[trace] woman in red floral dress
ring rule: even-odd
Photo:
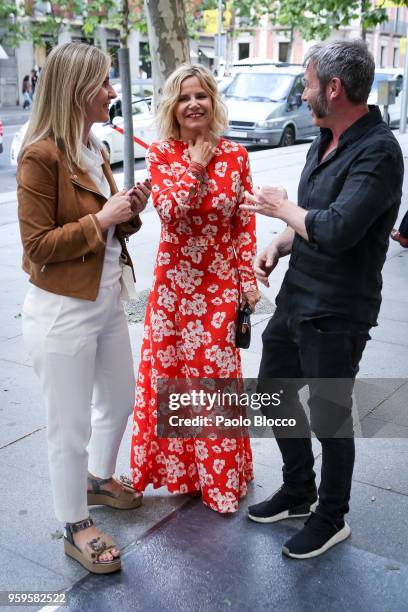
[[[249,438],[161,438],[157,436],[157,381],[164,378],[237,378],[242,376],[239,350],[235,346],[235,333],[238,308],[248,302],[253,308],[260,297],[251,265],[256,251],[254,214],[238,209],[251,185],[248,155],[244,147],[220,137],[227,124],[225,107],[219,97],[215,80],[208,70],[198,65],[185,65],[178,68],[166,81],[158,121],[164,140],[151,144],[147,157],[154,205],[160,217],[162,228],[155,268],[153,285],[148,302],[137,385],[131,457],[131,469],[134,489],[142,492],[150,482],[156,488],[165,485],[171,493],[190,493],[200,491],[204,504],[221,513],[236,512],[239,498],[246,494],[248,481],[253,478],[252,457]]]

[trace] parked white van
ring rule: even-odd
[[[223,98],[228,108],[229,128],[226,133],[227,137],[245,144],[291,146],[297,140],[313,136],[318,133],[318,129],[312,123],[311,115],[307,103],[302,101],[304,68],[302,66],[282,64],[273,66],[261,65],[239,70],[223,93]]]

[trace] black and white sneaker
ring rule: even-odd
[[[282,550],[284,554],[292,558],[299,559],[306,559],[316,557],[324,553],[335,545],[343,541],[350,536],[351,532],[350,526],[344,521],[335,523],[317,514],[312,513],[305,523],[304,528],[285,543]]]
[[[256,522],[265,523],[274,523],[285,519],[306,517],[317,507],[317,496],[315,492],[309,499],[303,497],[299,497],[288,494],[281,488],[263,502],[248,507],[248,518]]]

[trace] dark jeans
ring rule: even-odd
[[[319,504],[316,512],[335,521],[341,520],[348,511],[355,452],[352,421],[352,394],[354,381],[366,342],[370,339],[368,326],[356,324],[338,317],[326,317],[298,322],[289,319],[284,309],[278,307],[263,333],[263,350],[258,382],[258,389],[266,392],[271,384],[277,389],[276,379],[297,379],[297,384],[283,384],[286,406],[290,406],[290,417],[296,418],[298,424],[296,438],[280,437],[276,429],[275,434],[284,462],[283,471],[284,491],[301,496],[314,497],[316,491],[314,466],[309,423],[299,399],[298,390],[309,380],[309,401],[311,426],[322,446],[321,483],[319,489]],[[338,393],[325,393],[325,379],[338,379],[333,381],[338,387]],[[268,406],[267,415],[279,414],[274,408]]]

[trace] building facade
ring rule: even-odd
[[[293,63],[302,63],[306,51],[314,41],[309,42],[303,41],[300,33],[295,31],[292,38],[290,30],[272,25],[265,16],[255,30],[238,17],[234,25],[237,35],[229,36],[227,26],[220,38],[214,31],[214,25],[190,41],[191,59],[205,64],[210,68],[214,68],[218,54],[224,59],[223,65],[239,60],[252,57],[261,57],[276,61],[287,61]],[[102,26],[97,27],[91,38],[85,38],[82,29],[83,22],[81,17],[76,17],[68,12],[59,15],[59,30],[57,36],[43,34],[39,45],[35,46],[31,40],[25,40],[15,49],[7,45],[3,36],[10,24],[0,22],[0,41],[9,59],[0,59],[0,106],[22,104],[22,84],[24,76],[29,74],[34,67],[41,67],[49,50],[56,44],[68,41],[85,41],[98,46],[112,56],[113,76],[118,76],[117,51],[120,45],[119,38],[119,31]],[[404,65],[406,49],[406,35],[408,23],[408,7],[388,8],[389,21],[366,33],[366,40],[378,67],[400,67]],[[151,71],[147,35],[133,29],[128,40],[131,59],[132,80],[137,78],[140,66],[151,77]],[[50,12],[61,10],[58,6],[38,0],[24,0],[24,6],[30,6],[29,15],[23,18],[28,23],[33,20],[38,23],[45,21]],[[357,38],[361,36],[359,20],[352,24],[332,33],[331,38]]]

